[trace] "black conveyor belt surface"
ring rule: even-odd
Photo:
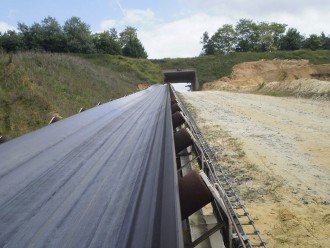
[[[183,246],[175,160],[169,94],[167,86],[157,85],[137,93],[94,108],[68,118],[0,145],[0,247],[142,247],[159,247],[174,248]]]

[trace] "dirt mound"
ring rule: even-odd
[[[330,90],[330,83],[321,81],[319,80],[330,80],[330,65],[313,65],[307,60],[263,60],[252,62],[246,62],[238,64],[233,67],[231,75],[228,77],[224,77],[216,81],[203,84],[203,90],[222,90],[229,91],[252,92],[260,91],[263,93],[267,93],[277,91],[285,95],[293,95],[298,93],[302,96],[321,95],[328,94]]]
[[[262,61],[251,62],[247,62],[236,65],[233,67],[233,71],[230,77],[234,80],[242,81],[249,80],[258,83],[277,81],[281,81],[298,79],[303,78],[312,78],[311,74],[316,74],[317,72],[313,65],[307,60],[260,60]]]
[[[139,83],[137,86],[138,89],[141,90],[147,89],[150,85],[146,83]]]

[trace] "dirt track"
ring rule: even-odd
[[[184,93],[182,95],[184,101],[195,116],[198,124],[210,142],[218,152],[218,158],[232,176],[232,181],[267,242],[269,247],[329,247],[330,211],[330,102],[290,98],[284,98],[247,94],[211,91]]]

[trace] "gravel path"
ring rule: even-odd
[[[268,96],[214,91],[181,93],[185,103],[195,111],[197,121],[203,131],[203,123],[207,123],[208,128],[204,128],[207,136],[212,137],[212,132],[214,137],[209,140],[215,147],[221,138],[216,135],[226,132],[232,137],[237,138],[240,143],[245,154],[244,159],[250,166],[247,174],[253,174],[252,184],[259,185],[260,189],[266,187],[271,177],[277,186],[272,188],[274,194],[279,196],[272,199],[265,194],[263,201],[254,200],[250,207],[261,221],[271,247],[279,246],[284,247],[290,247],[294,245],[306,246],[315,245],[322,247],[323,242],[318,242],[318,238],[322,237],[322,228],[329,228],[330,210],[329,204],[330,200],[330,101],[316,101],[304,99],[272,97]],[[307,242],[287,231],[276,231],[276,224],[270,222],[272,218],[277,221],[279,226],[283,225],[283,216],[289,228],[293,219],[297,221],[297,225],[305,225],[306,235],[315,235],[315,240],[311,239]],[[304,212],[306,207],[313,209],[315,216]],[[264,208],[266,203],[269,210],[264,210],[264,215],[259,212]],[[317,225],[318,227],[311,230],[310,225]],[[287,221],[288,213],[294,216]],[[324,239],[330,241],[326,233]],[[224,132],[218,133],[219,128]],[[250,171],[253,166],[253,173]],[[301,231],[298,235],[302,236]]]

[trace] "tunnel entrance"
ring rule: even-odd
[[[165,82],[168,83],[191,83],[191,90],[194,91],[199,90],[199,84],[198,82],[196,70],[192,69],[174,69],[170,70],[163,70],[163,73],[165,77]]]

